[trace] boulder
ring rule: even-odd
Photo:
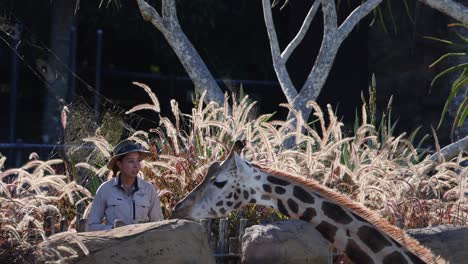
[[[50,237],[49,243],[43,242],[38,249],[45,253],[49,248],[59,249],[62,256],[65,257],[67,263],[91,264],[100,263],[115,264],[174,263],[215,263],[213,252],[209,246],[206,233],[201,225],[192,221],[175,219],[157,222],[124,226],[112,230],[91,232],[76,233],[66,232],[57,234]],[[79,246],[80,242],[90,251],[87,256]],[[63,248],[72,248],[77,254],[72,254]],[[44,256],[39,261],[44,262],[50,259]]]
[[[253,263],[329,263],[332,258],[328,242],[307,222],[295,220],[277,222],[266,225],[255,225],[246,229],[245,233],[242,240],[242,263],[248,264]],[[425,246],[451,263],[466,263],[468,258],[468,226],[441,225],[439,226],[417,229],[410,229],[406,232]]]
[[[432,250],[435,254],[439,255],[451,263],[468,263],[468,226],[441,225],[437,226],[419,229],[411,229],[407,230],[407,233],[416,239],[423,245]]]
[[[246,264],[261,263],[292,264],[304,263],[313,264],[318,263],[322,264],[331,263],[332,255],[329,249],[329,244],[313,226],[305,221],[295,220],[275,222],[265,225],[255,225],[246,229],[242,241],[242,245],[241,262]]]

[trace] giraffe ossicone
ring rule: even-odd
[[[355,263],[364,264],[393,263],[397,264],[412,263],[447,263],[442,259],[434,255],[403,231],[393,226],[358,203],[311,180],[284,172],[261,167],[250,163],[240,157],[240,152],[243,145],[237,141],[227,159],[223,163],[216,162],[211,165],[203,181],[174,208],[171,218],[182,218],[194,220],[223,217],[247,204],[253,204],[269,206],[291,218],[304,220],[312,224],[325,239]]]

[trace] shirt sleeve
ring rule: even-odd
[[[92,203],[87,223],[88,226],[87,231],[94,231],[107,230],[112,229],[113,225],[106,225],[102,224],[102,220],[105,215],[106,204],[103,195],[103,185],[101,185],[98,189],[96,193],[95,197]]]
[[[158,193],[154,187],[154,186],[151,185],[151,191],[150,200],[151,198],[150,205],[149,216],[150,222],[152,222],[159,221],[164,219],[162,212],[159,198]]]

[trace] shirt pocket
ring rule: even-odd
[[[108,200],[107,205],[105,212],[105,217],[108,224],[113,224],[116,219],[119,219],[124,220],[130,217],[126,217],[124,216],[125,208],[125,204],[122,198],[112,198]]]
[[[149,220],[149,216],[150,202],[147,196],[145,195],[146,196],[134,198],[136,199],[134,200],[135,206],[135,223],[138,223],[138,221],[143,222],[148,222]]]

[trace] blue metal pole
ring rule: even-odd
[[[102,63],[102,50],[103,32],[100,28],[97,31],[97,37],[96,58],[96,77],[95,75],[96,81],[95,85],[96,87],[96,91],[94,99],[94,110],[97,118],[98,116],[99,118],[100,104],[101,83]]]
[[[9,142],[13,144],[16,140],[16,128],[17,106],[17,94],[18,86],[19,70],[18,68],[19,64],[18,55],[14,52],[12,54],[11,78],[10,91],[10,119],[9,125],[10,129],[9,134]],[[16,49],[20,39],[20,32],[21,28],[20,24],[16,24],[16,28],[14,37],[14,46]]]
[[[68,81],[69,88],[67,96],[67,103],[73,101],[75,95],[76,83],[75,79],[76,69],[76,60],[77,38],[77,29],[75,26],[71,26],[70,29],[70,39],[69,60],[69,69],[70,69]]]
[[[10,108],[9,129],[10,127],[9,134],[9,143],[16,143],[16,130],[17,108],[17,95],[19,76],[19,60],[17,55],[13,50],[12,55],[11,75],[10,94]],[[16,24],[15,27],[16,28],[14,38],[14,44],[15,50],[20,42],[21,28],[21,24]],[[10,149],[9,153],[9,157],[13,158],[16,150]],[[18,163],[18,160],[15,162]]]

